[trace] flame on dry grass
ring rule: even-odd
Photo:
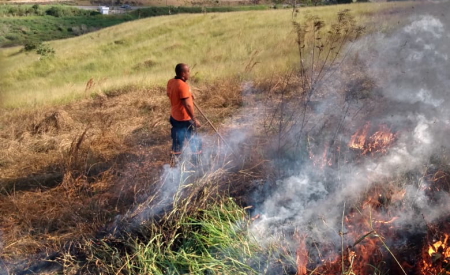
[[[392,133],[391,129],[385,124],[380,124],[377,131],[370,135],[370,131],[372,127],[371,123],[368,122],[352,136],[350,141],[348,145],[351,148],[361,150],[363,155],[377,153],[386,153],[388,149],[397,138],[396,134]]]
[[[307,274],[307,267],[309,259],[308,251],[307,249],[305,236],[300,236],[302,237],[298,237],[299,244],[296,252],[296,256],[297,274],[299,275],[303,275]]]
[[[424,247],[422,262],[422,274],[437,274],[441,275],[450,274],[450,246],[449,239],[450,235],[444,232],[441,237],[435,242]]]

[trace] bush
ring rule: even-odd
[[[54,6],[52,7],[46,11],[46,14],[51,16],[58,17],[62,17],[64,16],[64,12],[62,8],[60,7]]]
[[[10,34],[5,35],[5,38],[11,41],[14,41],[19,39],[19,35],[12,33],[8,33]]]
[[[53,56],[55,54],[55,50],[50,46],[47,44],[40,44],[37,48],[36,53],[44,57],[49,56]]]
[[[24,50],[28,52],[29,51],[30,51],[37,49],[40,45],[41,47],[41,42],[35,41],[28,41],[24,46]]]
[[[45,12],[48,15],[56,17],[60,17],[79,16],[94,16],[100,14],[98,11],[94,11],[84,10],[72,7],[57,6],[53,6]]]

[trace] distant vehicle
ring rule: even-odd
[[[126,9],[130,9],[133,7],[129,6],[131,5],[125,4],[121,6],[121,8]]]
[[[108,15],[109,13],[109,7],[105,6],[100,6],[98,9],[98,11],[102,14]]]

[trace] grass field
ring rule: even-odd
[[[269,6],[261,5],[245,6],[223,7],[187,7],[183,6],[177,7],[172,6],[166,7],[157,6],[151,7],[144,7],[140,9],[132,11],[127,11],[118,7],[111,11],[112,14],[106,16],[101,14],[95,10],[86,10],[66,5],[0,5],[0,47],[22,46],[34,42],[41,42],[72,37],[77,36],[98,30],[110,26],[116,25],[125,22],[150,17],[183,13],[227,12],[235,11],[256,10],[260,10],[269,9]]]
[[[292,37],[291,10],[255,11],[218,14],[179,15],[145,19],[102,30],[79,37],[47,43],[56,51],[54,57],[44,58],[32,52],[23,52],[21,47],[0,50],[4,65],[0,84],[4,107],[14,107],[66,103],[85,96],[85,85],[92,77],[97,84],[95,92],[106,92],[132,85],[142,87],[160,86],[172,75],[173,65],[181,61],[190,64],[193,68],[194,82],[212,81],[219,78],[237,77],[243,80],[250,76],[261,78],[286,70],[295,65],[295,41]],[[395,4],[361,4],[300,9],[297,20],[302,20],[302,14],[313,11],[321,14],[325,21],[339,10],[350,8],[360,23],[378,22],[377,30],[389,30],[391,23],[383,19],[383,10],[410,5],[394,3]],[[378,13],[382,15],[372,17]]]
[[[387,206],[397,207],[402,193],[414,177],[410,173],[386,175],[349,204],[345,219],[357,216],[362,221],[352,229],[366,226],[363,231],[333,227],[334,237],[348,240],[348,249],[341,249],[333,267],[308,262],[316,251],[327,253],[329,246],[311,248],[309,255],[302,254],[301,247],[307,238],[299,231],[287,232],[286,240],[268,239],[266,230],[259,240],[250,229],[261,217],[249,217],[250,202],[258,202],[260,188],[274,188],[265,195],[277,197],[277,188],[295,158],[303,165],[310,165],[318,180],[311,183],[320,186],[329,179],[332,191],[341,183],[340,165],[336,178],[327,179],[327,158],[321,169],[315,162],[327,153],[330,143],[324,138],[329,131],[349,137],[364,115],[385,107],[374,82],[356,58],[340,67],[339,78],[326,84],[346,87],[320,96],[327,105],[327,100],[337,98],[323,115],[308,98],[298,105],[308,91],[315,91],[302,76],[299,62],[312,71],[320,69],[321,59],[308,63],[309,55],[299,60],[300,28],[293,27],[292,20],[303,22],[308,15],[319,15],[325,24],[324,33],[348,8],[358,25],[366,26],[366,33],[388,33],[400,28],[416,3],[401,3],[368,3],[299,9],[294,18],[291,10],[244,11],[231,13],[182,14],[149,18],[128,22],[76,37],[43,43],[55,51],[53,55],[42,55],[16,47],[0,49],[0,228],[0,275],[22,271],[33,273],[56,271],[71,274],[302,274],[401,274],[402,263],[385,267],[380,255],[391,255],[384,236],[392,232],[391,224],[380,222]],[[199,104],[227,141],[238,141],[232,152],[202,118],[204,126],[199,130],[205,141],[205,163],[193,168],[189,160],[183,159],[175,169],[168,168],[170,145],[170,131],[165,83],[174,75],[173,66],[180,62],[188,63],[193,71],[190,82]],[[432,169],[418,172],[418,186],[429,177],[446,190],[450,190],[448,159],[432,159]],[[305,110],[302,116],[319,121],[325,116],[323,125],[293,136],[299,150],[281,146],[284,137],[289,139],[292,127],[299,124],[299,110]],[[292,194],[289,187],[281,198],[282,202],[272,208],[287,209],[309,191]],[[334,156],[346,165],[356,153],[343,139]],[[367,243],[376,243],[365,260],[350,253],[362,251]],[[326,219],[319,218],[307,228],[313,230],[319,223],[327,227]],[[305,48],[313,50],[316,46],[310,36]],[[349,181],[359,180],[359,174],[349,171]],[[322,21],[316,20],[315,26],[322,26]],[[372,273],[356,272],[369,269]]]

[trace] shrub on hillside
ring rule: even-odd
[[[41,16],[45,15],[45,11],[40,5],[36,4],[34,4],[31,8],[33,12],[34,15]]]
[[[41,44],[41,42],[35,41],[28,41],[24,46],[24,50],[28,52],[29,51],[31,51],[37,49]]]
[[[19,35],[18,35],[14,33],[10,33],[8,34],[7,35],[6,33],[5,38],[11,41],[14,41],[19,39]]]
[[[52,16],[58,17],[62,17],[66,15],[69,15],[69,12],[64,10],[63,8],[55,6],[52,7],[46,11],[46,14]],[[72,15],[71,13],[70,15]]]
[[[32,6],[22,5],[19,5],[15,6],[8,6],[0,8],[0,15],[5,16],[28,16],[35,15],[37,10],[38,9],[34,9]]]
[[[55,50],[50,46],[47,44],[40,44],[37,48],[36,53],[42,56],[43,57],[53,56],[55,54]]]
[[[53,6],[45,12],[48,15],[56,17],[80,16],[93,16],[101,13],[97,12],[99,11],[94,11],[84,10],[72,7],[57,6]]]

